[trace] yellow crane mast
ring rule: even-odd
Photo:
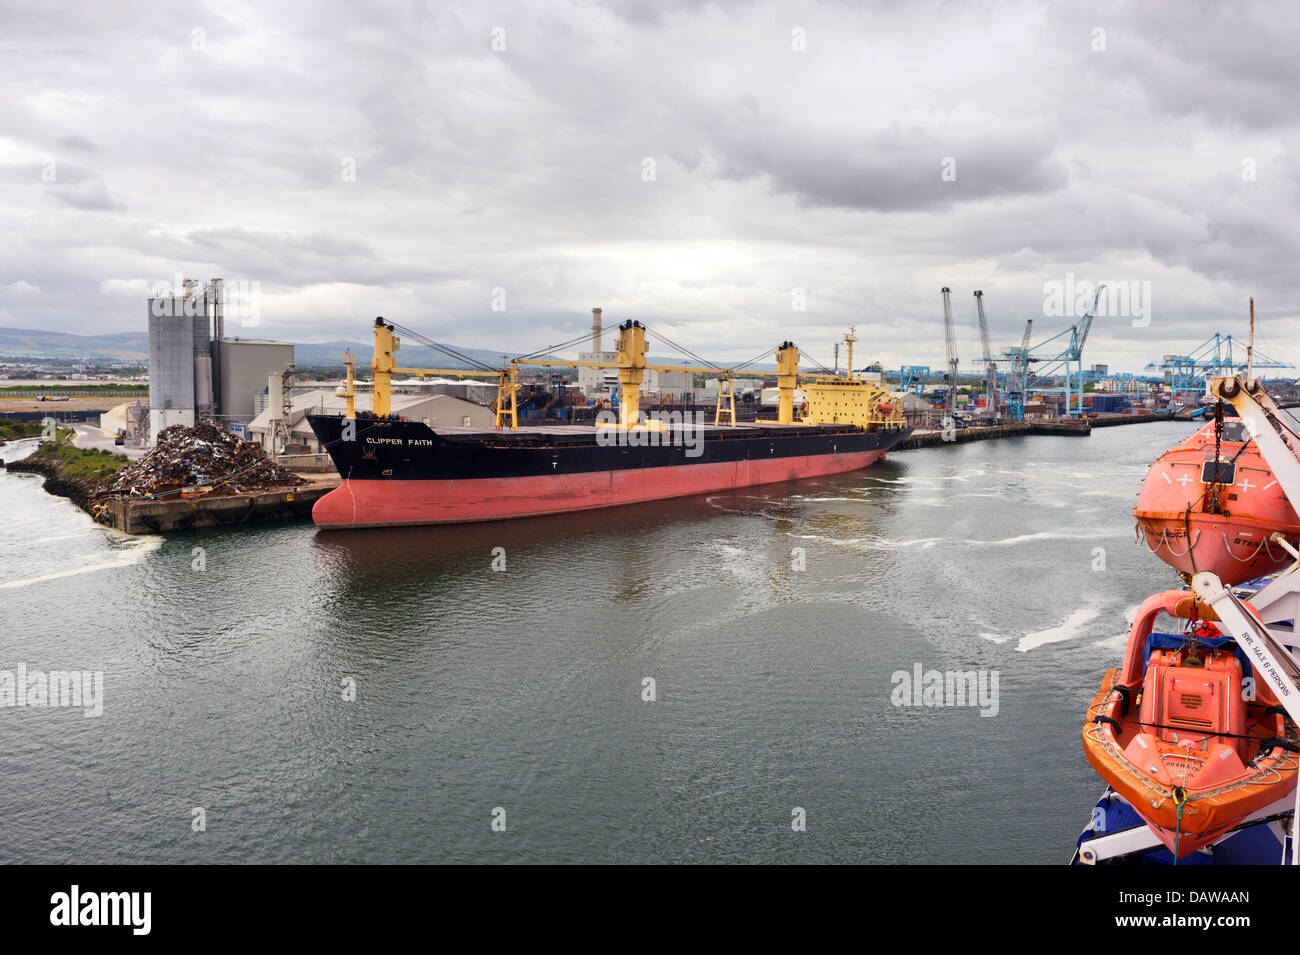
[[[718,376],[719,392],[715,425],[726,415],[734,427],[734,370],[681,365],[647,364],[646,328],[632,319],[620,325],[616,359],[614,363],[558,359],[512,359],[505,368],[492,370],[415,368],[397,365],[394,355],[400,348],[400,340],[381,317],[374,324],[374,355],[371,365],[373,380],[373,412],[380,417],[391,414],[392,375],[396,373],[422,377],[437,375],[497,376],[496,428],[501,429],[508,420],[511,431],[518,429],[518,369],[521,365],[595,369],[618,368],[620,390],[619,419],[616,424],[597,423],[600,427],[662,431],[663,421],[640,417],[640,391],[646,370]],[[836,423],[872,426],[901,427],[905,423],[890,394],[871,382],[852,377],[852,345],[858,340],[851,329],[844,339],[849,345],[850,376],[826,375],[813,376],[800,385],[797,347],[787,340],[777,349],[778,419],[761,423],[793,426]],[[349,417],[355,417],[354,363],[349,353],[345,359],[348,370],[346,389]],[[796,417],[794,402],[795,387],[802,387],[808,401],[805,411]]]

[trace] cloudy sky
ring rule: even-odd
[[[610,322],[635,317],[710,358],[744,360],[787,338],[828,362],[835,337],[854,324],[869,356],[892,366],[943,362],[941,286],[951,286],[963,367],[979,357],[972,290],[983,289],[996,351],[1018,340],[1031,317],[1037,342],[1076,320],[1048,314],[1051,283],[1106,281],[1131,292],[1127,315],[1098,317],[1084,359],[1131,371],[1220,331],[1245,337],[1248,295],[1256,296],[1262,349],[1278,357],[1300,357],[1300,169],[1297,165],[1300,11],[1298,4],[818,3],[735,2],[407,3],[0,3],[0,325],[92,333],[143,329],[148,288],[181,275],[259,284],[261,325],[244,333],[303,341],[364,340],[377,313],[459,345],[522,352],[575,336],[599,304]]]

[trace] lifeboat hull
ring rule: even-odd
[[[1247,816],[1295,792],[1300,756],[1283,741],[1296,735],[1264,681],[1254,682],[1255,700],[1242,690],[1247,673],[1231,642],[1220,635],[1215,648],[1153,650],[1147,641],[1158,613],[1180,614],[1191,602],[1187,591],[1170,591],[1147,599],[1134,622],[1124,666],[1108,671],[1088,708],[1081,734],[1086,757],[1100,776],[1135,809],[1152,831],[1177,858],[1183,858],[1221,838]]]
[[[1294,546],[1300,539],[1300,519],[1240,421],[1225,422],[1223,439],[1216,444],[1213,422],[1160,456],[1149,468],[1134,509],[1138,536],[1151,551],[1183,575],[1210,570],[1229,586],[1283,570],[1292,561],[1285,549],[1269,538],[1278,531]]]
[[[1294,546],[1300,536],[1300,526],[1268,524],[1247,519],[1200,513],[1170,515],[1151,511],[1136,512],[1138,538],[1155,554],[1181,574],[1189,576],[1207,570],[1216,573],[1225,584],[1230,586],[1281,571],[1293,560],[1282,547],[1270,538],[1275,531],[1281,531]]]
[[[1214,744],[1190,756],[1184,747],[1154,744],[1151,735],[1139,733],[1135,721],[1117,720],[1122,728],[1118,734],[1110,724],[1094,722],[1097,716],[1112,716],[1120,709],[1114,682],[1119,670],[1108,672],[1091,704],[1083,731],[1084,752],[1096,772],[1132,805],[1155,835],[1180,859],[1217,840],[1248,815],[1271,804],[1296,790],[1298,756],[1279,747],[1253,765],[1231,762],[1232,773],[1217,772],[1196,781],[1205,771],[1192,775],[1189,771],[1199,765],[1215,770],[1213,763],[1230,764],[1224,744]],[[1251,725],[1257,739],[1282,734],[1279,724],[1271,734],[1263,724]],[[1184,782],[1181,773],[1188,768],[1190,778]],[[1137,762],[1137,753],[1147,758]]]

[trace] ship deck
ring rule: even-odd
[[[593,425],[577,424],[573,425],[544,425],[522,426],[515,430],[454,427],[432,427],[433,432],[448,441],[481,442],[496,445],[538,445],[595,444],[601,432],[610,433],[610,428],[598,428]],[[861,429],[850,424],[786,425],[775,423],[738,423],[734,426],[706,424],[698,426],[666,421],[661,432],[649,431],[642,432],[651,443],[673,443],[673,435],[681,435],[690,439],[712,441],[753,439],[777,436],[860,433]]]
[[[561,436],[579,435],[589,437],[604,429],[585,424],[521,426],[513,431],[491,429],[437,426],[431,428],[435,433],[448,436],[465,435],[499,436],[503,434]],[[854,425],[810,425],[798,424],[784,425],[774,422],[742,422],[735,425],[721,425],[707,424],[699,426],[689,426],[675,422],[664,422],[663,431],[699,430],[707,434],[733,434],[745,432],[752,436],[779,429],[785,431],[796,429],[809,430],[852,430]]]
[[[907,428],[883,426],[863,428],[853,424],[781,424],[774,422],[745,422],[734,425],[697,424],[666,420],[662,430],[624,430],[587,424],[542,424],[521,426],[518,430],[433,425],[414,419],[396,417],[384,418],[361,417],[358,421],[367,434],[395,429],[394,437],[406,430],[407,438],[432,435],[450,445],[475,445],[496,448],[536,448],[593,447],[611,443],[630,446],[691,445],[703,441],[713,445],[776,439],[831,437],[839,435],[886,434],[897,432],[901,441],[911,431]],[[309,420],[342,422],[342,415],[310,415]],[[334,428],[327,425],[324,433],[317,432],[326,441]]]

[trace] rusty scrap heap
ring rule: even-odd
[[[256,444],[242,440],[210,424],[203,423],[193,427],[172,426],[159,433],[155,449],[138,461],[122,469],[116,480],[102,495],[139,497],[172,492],[218,495],[299,485],[305,482],[300,476],[270,460]]]

